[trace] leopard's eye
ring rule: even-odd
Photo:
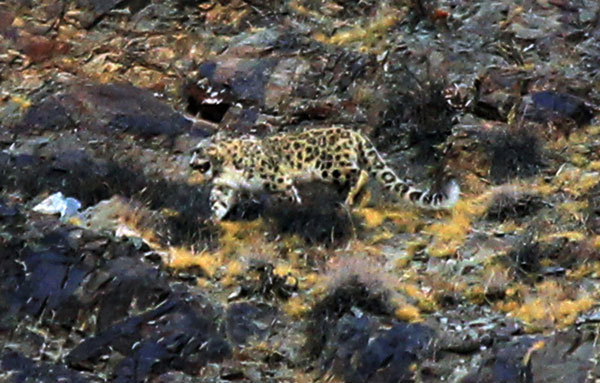
[[[210,169],[210,161],[206,161],[205,163],[199,164],[197,168],[200,172],[205,173]]]
[[[205,159],[198,159],[194,157],[190,162],[190,167],[195,170],[200,171],[198,172],[204,173],[208,172],[210,170],[211,164],[209,160]]]

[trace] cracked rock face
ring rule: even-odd
[[[214,317],[219,315],[200,294],[192,295],[180,286],[170,286],[164,272],[144,262],[142,253],[130,244],[114,244],[101,237],[87,238],[79,232],[50,231],[42,240],[44,249],[36,250],[25,248],[2,258],[6,265],[7,283],[15,282],[19,287],[15,290],[4,284],[2,290],[6,308],[14,317],[4,317],[6,321],[28,321],[35,317],[54,328],[50,343],[69,345],[70,351],[59,349],[40,350],[42,360],[49,357],[63,359],[72,370],[94,370],[100,364],[120,360],[108,371],[119,381],[144,381],[146,377],[166,371],[177,365],[177,370],[189,372],[196,371],[207,363],[221,360],[231,354],[229,344],[215,324]],[[3,365],[7,369],[33,362],[17,352],[5,354]],[[58,374],[79,376],[65,367]],[[52,367],[40,364],[35,370],[43,371]],[[24,336],[31,330],[22,329]]]

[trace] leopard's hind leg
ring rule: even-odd
[[[348,181],[350,189],[346,198],[345,203],[348,206],[352,206],[356,197],[361,190],[368,181],[368,173],[364,170],[360,170],[357,168],[352,168],[348,176]]]

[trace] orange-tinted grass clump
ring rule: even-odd
[[[434,236],[433,241],[426,250],[429,255],[436,257],[444,257],[454,255],[463,244],[467,236],[471,229],[471,223],[473,219],[484,214],[492,194],[488,192],[476,197],[459,200],[456,205],[452,210],[452,215],[449,221],[431,224],[425,231]]]
[[[243,274],[247,269],[247,264],[235,259],[228,262],[225,267],[225,271],[223,276],[220,281],[221,285],[228,287],[234,285],[239,277],[243,275]]]
[[[336,45],[346,45],[356,43],[358,44],[358,51],[367,52],[375,45],[382,40],[388,30],[395,26],[403,17],[403,12],[393,8],[385,7],[380,9],[376,18],[369,22],[362,25],[358,25],[348,28],[344,28],[335,32],[331,37],[326,36],[323,32],[317,32],[312,35],[314,39],[322,43]]]
[[[301,317],[310,310],[310,305],[305,302],[300,295],[295,295],[288,299],[283,305],[283,310],[289,315],[294,318],[299,318]]]
[[[406,209],[390,207],[371,208],[363,207],[356,210],[357,214],[362,217],[366,228],[370,229],[378,227],[383,224],[386,220],[390,220],[401,230],[407,232],[415,232],[421,224],[421,221],[415,209]]]
[[[564,286],[553,280],[549,280],[537,284],[534,289],[525,293],[524,302],[510,305],[506,303],[496,306],[504,311],[510,312],[510,315],[522,320],[528,327],[528,331],[533,332],[539,331],[545,329],[550,329],[554,326],[561,328],[565,328],[574,323],[579,315],[593,307],[595,304],[593,297],[586,293],[574,291],[570,288]]]
[[[214,276],[216,269],[222,265],[222,260],[219,255],[205,252],[196,253],[187,249],[177,247],[173,247],[168,250],[167,262],[167,266],[177,269],[182,269],[195,266],[200,267],[209,278]]]
[[[595,261],[591,262],[585,262],[577,267],[576,269],[570,270],[567,271],[567,278],[573,280],[580,280],[586,277],[593,277],[597,278],[600,277],[600,261]]]
[[[562,190],[570,194],[576,198],[585,194],[600,182],[600,174],[597,172],[588,172],[576,167],[566,167],[559,171],[553,181],[553,184],[557,185]]]
[[[416,302],[416,307],[420,310],[426,312],[431,312],[435,311],[438,307],[436,302],[432,294],[427,293],[422,290],[418,285],[411,283],[402,282],[397,287],[398,291],[408,298],[412,301]]]
[[[403,304],[394,311],[395,317],[400,320],[410,322],[419,322],[423,321],[418,308],[412,305],[408,304]]]

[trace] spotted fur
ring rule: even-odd
[[[221,221],[237,200],[238,189],[255,190],[266,190],[284,199],[302,203],[295,186],[296,182],[320,180],[340,186],[349,186],[349,191],[345,201],[347,205],[352,205],[356,196],[367,181],[369,176],[376,178],[386,189],[404,199],[424,208],[437,209],[451,208],[458,200],[460,192],[458,185],[453,180],[442,190],[435,192],[415,188],[411,182],[400,178],[386,163],[367,137],[357,131],[336,127],[310,130],[295,134],[289,133],[276,135],[263,139],[252,137],[220,140],[212,143],[202,143],[195,150],[189,165],[212,179],[214,184],[210,198],[213,219]]]

